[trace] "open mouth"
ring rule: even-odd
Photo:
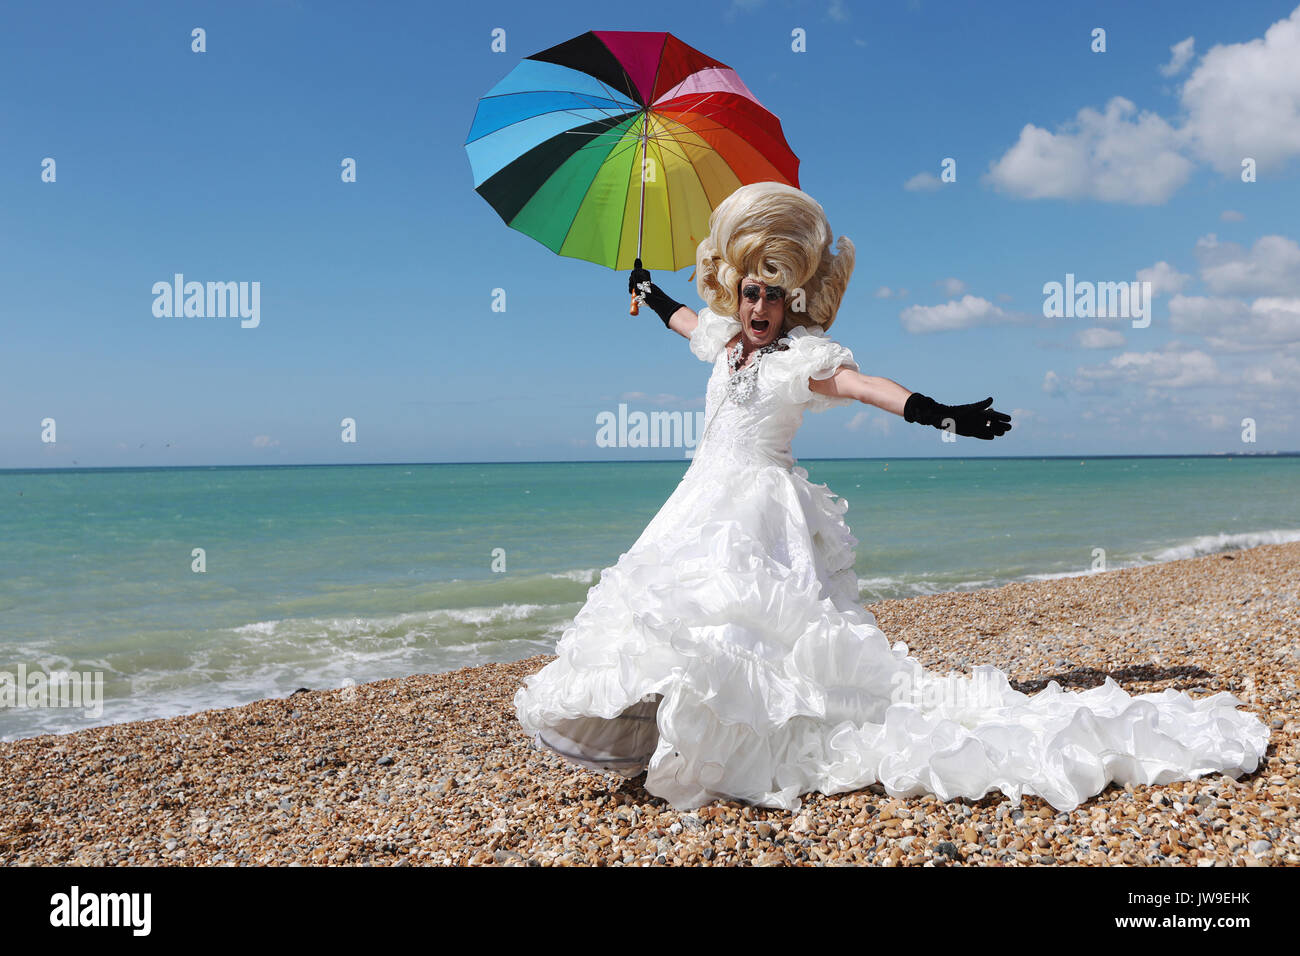
[[[761,334],[767,331],[771,320],[759,319],[752,319],[750,324],[753,332]]]

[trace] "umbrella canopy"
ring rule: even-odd
[[[466,144],[476,189],[510,227],[529,235],[557,253],[627,271],[639,257],[646,268],[675,270],[694,264],[697,244],[707,234],[711,210],[736,189],[751,182],[776,181],[798,186],[798,159],[786,143],[779,120],[763,107],[732,69],[665,32],[591,31],[525,59],[480,100]]]

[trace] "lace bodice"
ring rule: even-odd
[[[699,322],[691,337],[690,346],[697,358],[714,363],[706,393],[705,430],[691,466],[776,464],[788,469],[794,465],[790,442],[800,426],[805,410],[820,411],[850,403],[853,399],[826,396],[809,389],[808,379],[828,379],[842,366],[859,370],[851,351],[828,337],[823,330],[796,327],[778,341],[788,348],[766,354],[758,360],[756,387],[748,400],[741,402],[728,394],[729,371],[725,345],[742,328],[738,319],[720,316],[706,308],[699,311]]]

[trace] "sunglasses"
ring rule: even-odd
[[[778,286],[768,286],[764,295],[757,285],[747,285],[740,292],[748,302],[755,303],[757,301],[762,294],[768,303],[784,300],[786,294],[784,289]]]

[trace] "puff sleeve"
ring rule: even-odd
[[[807,405],[809,410],[817,412],[852,403],[853,399],[845,397],[831,397],[809,389],[809,378],[822,380],[832,377],[842,365],[856,371],[860,370],[850,350],[827,336],[824,330],[796,326],[781,340],[787,343],[789,349],[766,356],[760,373],[769,376],[769,387],[785,401],[797,405]]]
[[[740,329],[740,322],[736,319],[718,315],[707,307],[697,311],[698,323],[689,340],[692,352],[703,361],[714,362],[727,343]]]

